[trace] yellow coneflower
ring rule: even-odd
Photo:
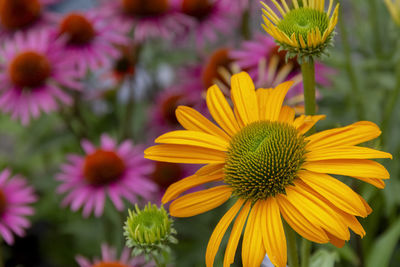
[[[262,3],[264,7],[263,11],[264,25],[262,25],[266,32],[272,36],[280,45],[281,47],[289,52],[288,56],[300,56],[300,59],[310,56],[317,56],[321,55],[329,44],[333,36],[333,32],[337,23],[339,3],[333,10],[333,0],[329,1],[328,11],[325,13],[325,0],[304,0],[300,2],[297,0],[292,0],[292,7],[289,7],[285,0],[282,0],[280,5],[276,0],[271,0],[281,15],[276,14],[274,10],[269,5]]]
[[[400,26],[400,0],[385,0],[385,3],[393,19],[398,26]]]
[[[145,158],[159,161],[179,163],[207,164],[193,175],[171,185],[163,196],[162,203],[173,201],[170,205],[170,215],[177,217],[189,217],[208,211],[221,205],[229,199],[233,199],[237,201],[222,218],[211,235],[206,252],[206,267],[212,266],[223,236],[233,221],[233,226],[225,253],[224,267],[233,263],[236,249],[245,226],[242,249],[243,267],[260,266],[266,252],[274,265],[281,267],[286,266],[287,256],[286,240],[281,217],[300,235],[314,242],[321,243],[330,242],[337,246],[342,246],[350,237],[349,228],[359,235],[364,237],[365,231],[355,216],[365,217],[372,211],[364,199],[343,183],[328,174],[333,174],[354,177],[382,188],[384,184],[383,179],[389,179],[389,173],[382,165],[369,159],[376,158],[391,158],[390,154],[357,145],[380,136],[381,131],[374,123],[365,121],[355,123],[349,126],[328,130],[308,136],[304,135],[324,115],[295,117],[294,109],[281,105],[292,83],[286,82],[279,85],[274,89],[256,89],[248,73],[243,72],[233,76],[231,82],[231,97],[234,107],[233,111],[217,85],[208,89],[206,100],[211,115],[220,127],[211,122],[195,110],[185,106],[178,107],[176,111],[177,119],[185,129],[166,133],[154,141],[160,144],[149,148],[145,151]],[[186,190],[211,182],[218,182],[216,186],[203,190],[181,196]]]

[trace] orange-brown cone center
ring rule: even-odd
[[[127,265],[117,262],[101,262],[96,264],[92,267],[128,267]]]
[[[161,106],[161,110],[163,119],[170,125],[173,126],[178,125],[178,122],[176,118],[175,112],[176,108],[182,103],[180,103],[183,98],[183,94],[173,94],[171,95],[162,101]]]
[[[160,188],[165,190],[173,183],[174,183],[179,180],[183,177],[183,171],[179,164],[160,162],[156,162],[155,169],[151,177],[154,182],[159,185]]]
[[[41,6],[38,0],[0,0],[0,22],[3,27],[9,30],[16,30],[27,26],[35,21],[40,16],[41,10]]]
[[[87,182],[93,185],[98,186],[105,185],[110,183],[119,179],[125,170],[125,165],[123,161],[116,153],[111,151],[107,151],[99,149],[90,155],[86,156],[84,164],[84,177]]]
[[[214,5],[208,0],[184,0],[182,3],[182,11],[183,13],[193,17],[201,21],[202,20],[208,17],[212,10]]]
[[[6,209],[7,203],[5,195],[3,192],[3,191],[0,190],[0,215],[3,214],[3,213]]]
[[[95,36],[95,31],[91,22],[87,20],[84,16],[80,15],[81,14],[72,13],[65,18],[61,23],[60,28],[60,34],[67,34],[69,38],[68,43],[72,45],[81,45],[86,44],[93,40]]]
[[[203,84],[205,88],[206,89],[213,85],[214,85],[214,80],[219,79],[217,80],[224,81],[224,79],[219,75],[218,69],[222,67],[227,69],[229,70],[229,66],[233,61],[233,60],[229,58],[229,51],[231,51],[227,48],[223,48],[218,50],[217,50],[212,54],[204,68],[202,74],[202,78]]]
[[[168,0],[122,0],[122,4],[123,10],[126,14],[133,16],[145,17],[154,16],[158,16],[163,14],[168,10],[169,6]]]
[[[49,62],[47,58],[43,55],[32,51],[24,52],[16,56],[10,64],[10,77],[12,82],[16,85],[22,87],[37,87],[43,84],[47,79],[51,73],[51,67]]]

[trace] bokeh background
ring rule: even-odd
[[[75,259],[78,254],[90,258],[100,255],[100,244],[107,243],[121,251],[124,245],[122,224],[132,203],[125,201],[125,211],[118,212],[108,198],[103,215],[98,217],[83,218],[80,210],[76,212],[60,205],[65,195],[55,192],[60,183],[55,178],[68,153],[83,154],[80,144],[81,139],[86,138],[97,144],[102,133],[108,133],[119,141],[129,139],[144,147],[151,145],[155,136],[177,127],[173,112],[178,104],[187,104],[204,111],[205,71],[212,77],[208,80],[223,82],[222,75],[218,74],[218,66],[228,68],[227,62],[210,63],[210,58],[217,49],[243,50],[245,40],[251,40],[265,46],[258,38],[267,34],[262,30],[261,6],[258,1],[250,0],[237,10],[224,10],[219,15],[223,25],[214,38],[203,42],[196,39],[196,26],[178,34],[170,28],[167,33],[175,38],[158,37],[134,42],[131,36],[132,44],[140,46],[132,49],[139,55],[132,60],[132,71],[117,79],[112,75],[115,65],[88,72],[83,78],[84,91],[72,93],[74,101],[72,105],[41,116],[24,126],[5,112],[0,112],[0,169],[9,168],[15,173],[22,174],[34,187],[39,198],[34,205],[35,213],[30,219],[32,226],[28,229],[25,237],[17,237],[14,245],[2,244],[1,251],[5,266],[46,267],[63,267],[78,266]],[[371,267],[400,266],[400,183],[399,164],[400,142],[400,107],[396,93],[400,83],[400,26],[396,25],[382,0],[351,0],[341,2],[340,17],[336,30],[334,45],[319,62],[324,67],[316,74],[324,77],[318,86],[318,113],[327,115],[326,119],[317,125],[317,130],[347,125],[359,120],[369,120],[379,125],[383,132],[382,136],[366,145],[392,153],[394,159],[381,161],[389,170],[391,177],[382,191],[371,185],[350,179],[343,180],[364,197],[373,209],[373,213],[365,219],[359,219],[368,234],[362,239],[354,235],[341,250],[329,245],[313,246],[312,266],[350,266]],[[217,209],[191,218],[175,220],[179,243],[172,246],[175,258],[175,266],[190,267],[204,266],[204,257],[208,239],[220,217],[227,210],[228,204]],[[165,167],[151,177],[158,186],[160,196],[150,200],[159,204],[161,194],[167,185],[196,169],[193,165],[187,169],[171,166]],[[46,8],[46,12],[59,14],[96,8],[108,1],[70,0],[60,1]],[[301,113],[302,108],[301,99],[294,95],[292,101]],[[215,266],[222,266],[223,249],[217,255]],[[214,31],[219,22],[206,25],[208,31]],[[4,44],[9,36],[0,35],[0,47]],[[243,1],[231,0],[231,6],[238,6]],[[233,266],[241,266],[239,254]],[[146,203],[148,199],[140,199],[140,204]]]

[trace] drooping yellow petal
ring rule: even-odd
[[[273,265],[279,267],[285,267],[287,262],[287,250],[285,233],[283,227],[280,214],[279,205],[274,197],[271,197],[264,201],[260,201],[260,212],[259,219],[263,242],[266,252]]]
[[[340,146],[338,147],[320,148],[315,148],[306,154],[306,161],[313,161],[335,159],[363,159],[384,158],[388,158],[392,159],[392,155],[389,153],[365,147],[351,146]],[[306,148],[307,150],[307,145]]]
[[[179,106],[176,111],[176,116],[178,121],[185,129],[194,131],[198,131],[218,136],[224,139],[229,142],[230,138],[226,133],[194,109],[186,106]]]
[[[241,120],[245,125],[259,120],[259,114],[256,94],[254,84],[250,76],[246,72],[241,72],[241,73],[233,75],[231,79],[231,97],[235,107]]]
[[[208,89],[207,94],[206,100],[209,111],[213,118],[221,127],[226,132],[231,136],[232,136],[239,131],[239,126],[236,120],[231,108],[226,100],[224,96],[218,87],[214,85]]]
[[[333,160],[326,160],[306,162],[302,165],[302,168],[311,171],[321,173],[325,173],[341,175],[361,177],[365,177],[369,178],[371,177],[383,179],[389,179],[390,175],[384,166],[374,161],[363,159],[335,159]]]
[[[254,205],[251,210],[246,226],[243,239],[242,246],[242,257],[243,267],[249,267],[260,266],[265,255],[265,250],[262,241],[262,236],[260,227],[259,218],[260,205]]]
[[[259,89],[258,97],[262,97],[265,102],[259,103],[260,108],[265,109],[262,119],[266,120],[275,121],[279,120],[279,118],[282,108],[282,104],[285,97],[288,91],[293,84],[293,81],[288,81],[283,83],[282,83],[273,89]]]
[[[370,178],[360,177],[352,176],[355,178],[370,184],[380,189],[386,188],[385,187],[385,183],[382,179]]]
[[[329,242],[329,238],[327,236],[325,232],[320,226],[315,224],[308,220],[308,219],[301,211],[300,213],[299,209],[294,205],[290,203],[285,195],[280,194],[276,196],[276,199],[283,217],[288,224],[299,234],[305,238],[312,241],[316,243],[325,243]]]
[[[305,139],[310,142],[307,145],[309,149],[312,149],[326,147],[334,147],[346,145],[350,146],[357,145],[362,143],[373,139],[379,136],[381,132],[376,124],[366,121],[361,121],[348,126],[334,129],[327,130],[311,135]]]
[[[332,234],[328,232],[327,233],[327,234],[329,238],[329,242],[338,248],[342,248],[345,244],[345,240],[339,238]]]
[[[345,224],[346,225],[355,233],[361,237],[361,238],[365,236],[366,233],[361,224],[360,224],[355,216],[347,213],[339,209],[335,209],[335,210]]]
[[[302,115],[300,116],[294,120],[293,124],[295,128],[297,128],[300,133],[303,134],[304,134],[314,126],[319,120],[323,119],[327,116],[323,115],[318,115],[308,116]]]
[[[223,267],[229,267],[234,261],[236,251],[243,229],[250,210],[251,204],[248,200],[245,204],[235,220],[229,239],[226,249],[224,259]]]
[[[225,163],[226,154],[225,152],[219,151],[212,149],[193,146],[185,145],[176,145],[164,144],[153,146],[148,148],[144,151],[145,155],[144,157],[148,159],[159,161],[175,163],[201,164],[218,163]]]
[[[221,219],[215,228],[210,238],[207,246],[206,255],[206,266],[208,267],[212,267],[214,263],[214,260],[219,248],[222,239],[227,229],[236,215],[239,211],[242,206],[244,201],[240,199],[225,213],[225,214]]]
[[[178,130],[176,131],[172,131],[164,134],[158,137],[155,141],[157,143],[171,144],[182,145],[187,145],[212,149],[220,151],[227,151],[229,144],[226,140],[221,138],[217,136],[202,132],[193,131],[185,130]]]
[[[331,203],[336,207],[350,214],[358,216],[366,217],[368,213],[365,207],[358,194],[354,192],[351,188],[346,185],[338,180],[333,178],[329,175],[325,174],[314,173],[309,171],[301,170],[297,174],[300,179],[306,184],[318,193],[324,198]]]
[[[279,115],[278,121],[283,122],[285,122],[291,124],[293,123],[295,116],[295,110],[292,108],[288,106],[283,106]]]
[[[175,217],[189,217],[197,215],[205,212],[215,208],[221,205],[227,201],[231,197],[232,190],[229,186],[224,185],[218,186],[208,189],[188,194],[181,197],[172,202],[169,209],[171,215]]]
[[[162,199],[162,203],[166,203],[176,198],[181,194],[186,191],[197,186],[210,182],[218,181],[223,180],[224,176],[224,172],[222,168],[220,170],[213,173],[213,174],[202,176],[196,174],[185,178],[181,180],[170,185],[164,194]]]
[[[311,223],[317,225],[327,231],[341,238],[342,239],[347,240],[351,237],[348,229],[332,209],[324,202],[314,195],[301,188],[301,184],[294,181],[295,186],[289,186],[286,188],[287,198],[292,205],[296,205],[300,212],[304,214],[304,216],[308,218]]]

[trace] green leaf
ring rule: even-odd
[[[369,267],[373,267],[377,266],[384,267],[389,265],[390,259],[393,253],[397,243],[400,239],[400,217],[398,217],[394,224],[381,235],[379,237],[370,250],[367,257],[366,266]]]

